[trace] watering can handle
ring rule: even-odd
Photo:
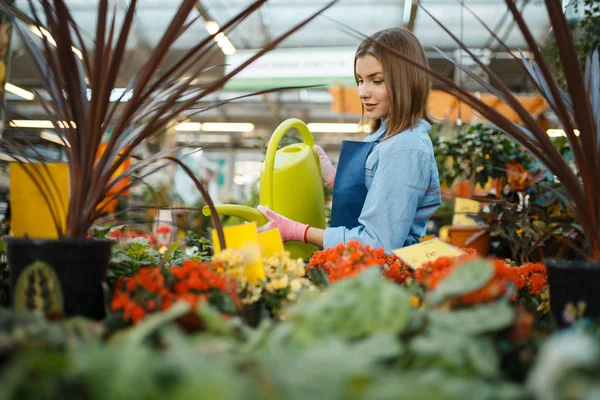
[[[264,166],[265,174],[261,183],[267,191],[265,198],[268,200],[264,205],[268,207],[273,207],[273,176],[275,155],[281,139],[290,129],[295,128],[298,130],[302,137],[304,142],[308,145],[316,158],[312,149],[315,143],[314,138],[307,126],[304,122],[296,118],[291,118],[282,122],[275,130],[268,144]],[[319,168],[319,164],[317,161],[317,165]]]

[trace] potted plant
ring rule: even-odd
[[[556,45],[564,71],[566,91],[561,90],[548,63],[517,6],[513,0],[505,0],[507,7],[528,45],[532,57],[529,61],[522,52],[518,56],[465,3],[461,4],[488,32],[497,42],[500,48],[513,57],[539,93],[549,104],[565,134],[573,154],[573,162],[569,161],[557,148],[543,126],[530,114],[498,76],[459,39],[421,4],[417,2],[418,6],[438,24],[487,75],[487,80],[481,78],[451,56],[436,48],[441,55],[476,81],[485,89],[496,96],[503,107],[509,107],[522,120],[521,124],[511,121],[500,114],[494,107],[487,104],[452,80],[426,66],[422,66],[389,46],[380,43],[400,59],[418,69],[426,71],[433,77],[440,89],[457,97],[505,133],[540,161],[563,185],[569,197],[567,204],[572,211],[578,224],[573,226],[580,230],[585,238],[585,246],[578,246],[559,230],[548,232],[557,235],[563,242],[569,245],[578,256],[578,260],[547,260],[552,312],[558,318],[567,303],[586,301],[586,315],[596,317],[600,315],[600,195],[600,74],[600,63],[597,49],[587,61],[584,72],[579,62],[577,50],[560,2],[555,0],[544,0],[556,41]],[[365,36],[345,25],[346,30],[360,37]]]
[[[493,127],[478,123],[459,131],[456,137],[439,142],[436,151],[436,160],[440,174],[440,181],[453,189],[451,197],[457,196],[468,197],[487,195],[501,196],[506,180],[506,174],[507,164],[516,163],[529,167],[531,160],[527,153],[523,152],[518,145],[499,130]],[[448,228],[448,241],[458,247],[469,247],[475,249],[481,256],[486,256],[489,250],[490,234],[488,227],[481,225],[453,225]]]
[[[440,181],[451,187],[458,181],[463,180],[467,182],[468,192],[455,193],[460,196],[469,196],[485,194],[476,191],[476,185],[483,187],[491,184],[496,195],[500,195],[505,182],[506,164],[513,162],[521,163],[528,169],[532,159],[501,131],[491,126],[478,123],[460,131],[455,138],[439,141],[436,151],[436,160],[440,174]]]
[[[98,0],[98,20],[94,40],[95,48],[87,50],[81,30],[75,23],[66,0],[38,0],[39,9],[29,2],[34,26],[43,33],[42,48],[37,47],[28,30],[16,25],[16,31],[25,44],[41,76],[49,98],[40,101],[63,144],[68,163],[69,199],[64,226],[49,192],[56,182],[43,179],[47,161],[28,144],[5,140],[0,145],[0,149],[22,166],[53,212],[58,240],[38,240],[30,238],[7,238],[12,299],[24,307],[69,314],[79,314],[101,319],[104,315],[102,285],[110,255],[111,241],[87,238],[89,229],[103,213],[104,205],[152,173],[164,167],[165,163],[156,166],[155,162],[167,160],[178,165],[190,176],[212,210],[213,222],[221,242],[225,246],[222,228],[211,200],[202,184],[182,161],[170,155],[171,149],[159,152],[122,168],[143,142],[180,121],[183,112],[193,115],[220,104],[198,110],[195,103],[221,88],[231,78],[335,3],[330,3],[267,44],[253,56],[232,71],[200,87],[192,87],[193,83],[210,68],[211,52],[215,50],[217,36],[227,33],[259,9],[266,0],[259,0],[252,3],[213,34],[200,40],[171,66],[163,65],[172,45],[197,19],[191,19],[197,0],[183,0],[158,43],[118,100],[111,104],[110,95],[116,84],[119,72],[127,61],[124,54],[133,23],[138,0],[131,0],[122,20],[116,26],[117,14],[112,11],[108,0]],[[107,198],[109,192],[135,173],[140,175]],[[82,60],[73,52],[73,48],[81,49]],[[111,134],[106,144],[101,142],[106,132]],[[4,2],[6,10],[12,13],[18,12]],[[280,88],[252,94],[280,91]],[[87,89],[92,91],[88,100]]]

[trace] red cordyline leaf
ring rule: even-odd
[[[528,111],[522,106],[504,83],[460,40],[454,35],[419,2],[418,6],[452,37],[459,46],[488,74],[490,81],[476,79],[486,90],[497,95],[500,101],[515,112],[523,120],[523,125],[516,124],[454,82],[426,66],[421,65],[395,49],[382,43],[377,44],[402,60],[431,75],[441,90],[453,95],[468,105],[534,155],[562,182],[571,198],[571,206],[581,226],[587,240],[585,254],[589,260],[600,261],[600,174],[600,113],[598,106],[600,95],[600,69],[597,52],[588,64],[585,78],[581,73],[573,39],[559,1],[555,0],[544,0],[556,38],[561,62],[565,67],[565,73],[568,86],[568,95],[563,93],[554,79],[550,68],[514,1],[505,0],[507,6],[526,41],[533,58],[530,65],[526,59],[522,66],[542,95],[546,99],[562,125],[574,154],[576,167],[581,179],[574,172],[566,159],[558,152],[551,139]],[[367,37],[349,26],[337,22],[351,35],[361,38]],[[464,71],[469,71],[464,65],[440,51],[448,61]],[[503,48],[509,49],[497,36],[493,35]],[[575,129],[580,130],[580,136],[575,135]]]
[[[41,101],[60,138],[71,145],[64,148],[69,165],[70,196],[66,227],[61,226],[57,213],[52,212],[59,237],[86,237],[88,231],[100,214],[98,209],[110,188],[141,168],[134,166],[115,177],[115,173],[138,146],[173,122],[180,120],[183,113],[194,109],[199,100],[221,88],[248,65],[271,50],[337,2],[332,1],[273,40],[236,69],[197,90],[190,90],[193,81],[210,69],[211,52],[216,50],[215,36],[221,33],[228,33],[259,9],[267,0],[256,0],[224,25],[218,32],[201,40],[183,55],[175,64],[159,74],[157,72],[174,43],[198,18],[186,23],[196,5],[196,0],[183,0],[156,47],[128,85],[126,91],[132,94],[128,102],[122,102],[123,96],[111,105],[110,96],[125,61],[126,44],[132,27],[138,0],[131,0],[120,25],[116,25],[116,11],[110,9],[108,0],[98,0],[98,21],[94,38],[95,48],[91,52],[87,50],[79,28],[74,22],[66,0],[37,0],[35,8],[33,0],[28,1],[34,24],[46,28],[58,46],[51,46],[47,39],[42,40],[42,49],[38,48],[26,30],[16,24],[16,30],[32,57],[51,100]],[[225,244],[220,221],[213,204],[199,181],[195,179],[195,183],[211,208],[211,215],[221,243]],[[1,148],[22,163],[30,162],[14,144],[1,143]],[[40,172],[30,170],[32,179],[42,193],[46,189]],[[102,139],[108,129],[112,132],[104,153],[97,159]],[[165,154],[153,156],[152,161],[164,159],[184,167],[182,162]],[[83,62],[73,53],[72,47],[83,49],[84,57]],[[6,11],[23,15],[4,1]],[[57,208],[50,198],[45,197],[52,211]],[[87,79],[93,95],[87,100]],[[273,93],[287,88],[270,89]],[[189,169],[184,171],[194,178]],[[136,178],[134,185],[143,181]]]

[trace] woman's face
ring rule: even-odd
[[[378,59],[371,55],[366,55],[357,58],[356,62],[355,71],[358,84],[358,93],[366,113],[366,116],[370,119],[385,119],[389,113],[391,105],[389,95],[386,84],[384,80],[383,68]]]

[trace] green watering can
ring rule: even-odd
[[[293,220],[308,224],[312,227],[324,229],[326,224],[324,195],[319,161],[317,155],[313,152],[314,139],[306,124],[298,119],[292,118],[281,123],[274,132],[270,140],[260,176],[260,204],[271,209],[276,212]],[[240,205],[216,205],[216,210],[218,214],[238,217],[247,221],[256,221],[259,227],[269,222],[257,209]],[[316,249],[316,246],[299,242],[285,242],[284,247],[295,258],[309,258]],[[277,150],[281,139],[291,128],[296,128],[300,133],[303,139],[303,143],[292,144]],[[203,212],[206,216],[210,215],[209,207],[204,207]]]

